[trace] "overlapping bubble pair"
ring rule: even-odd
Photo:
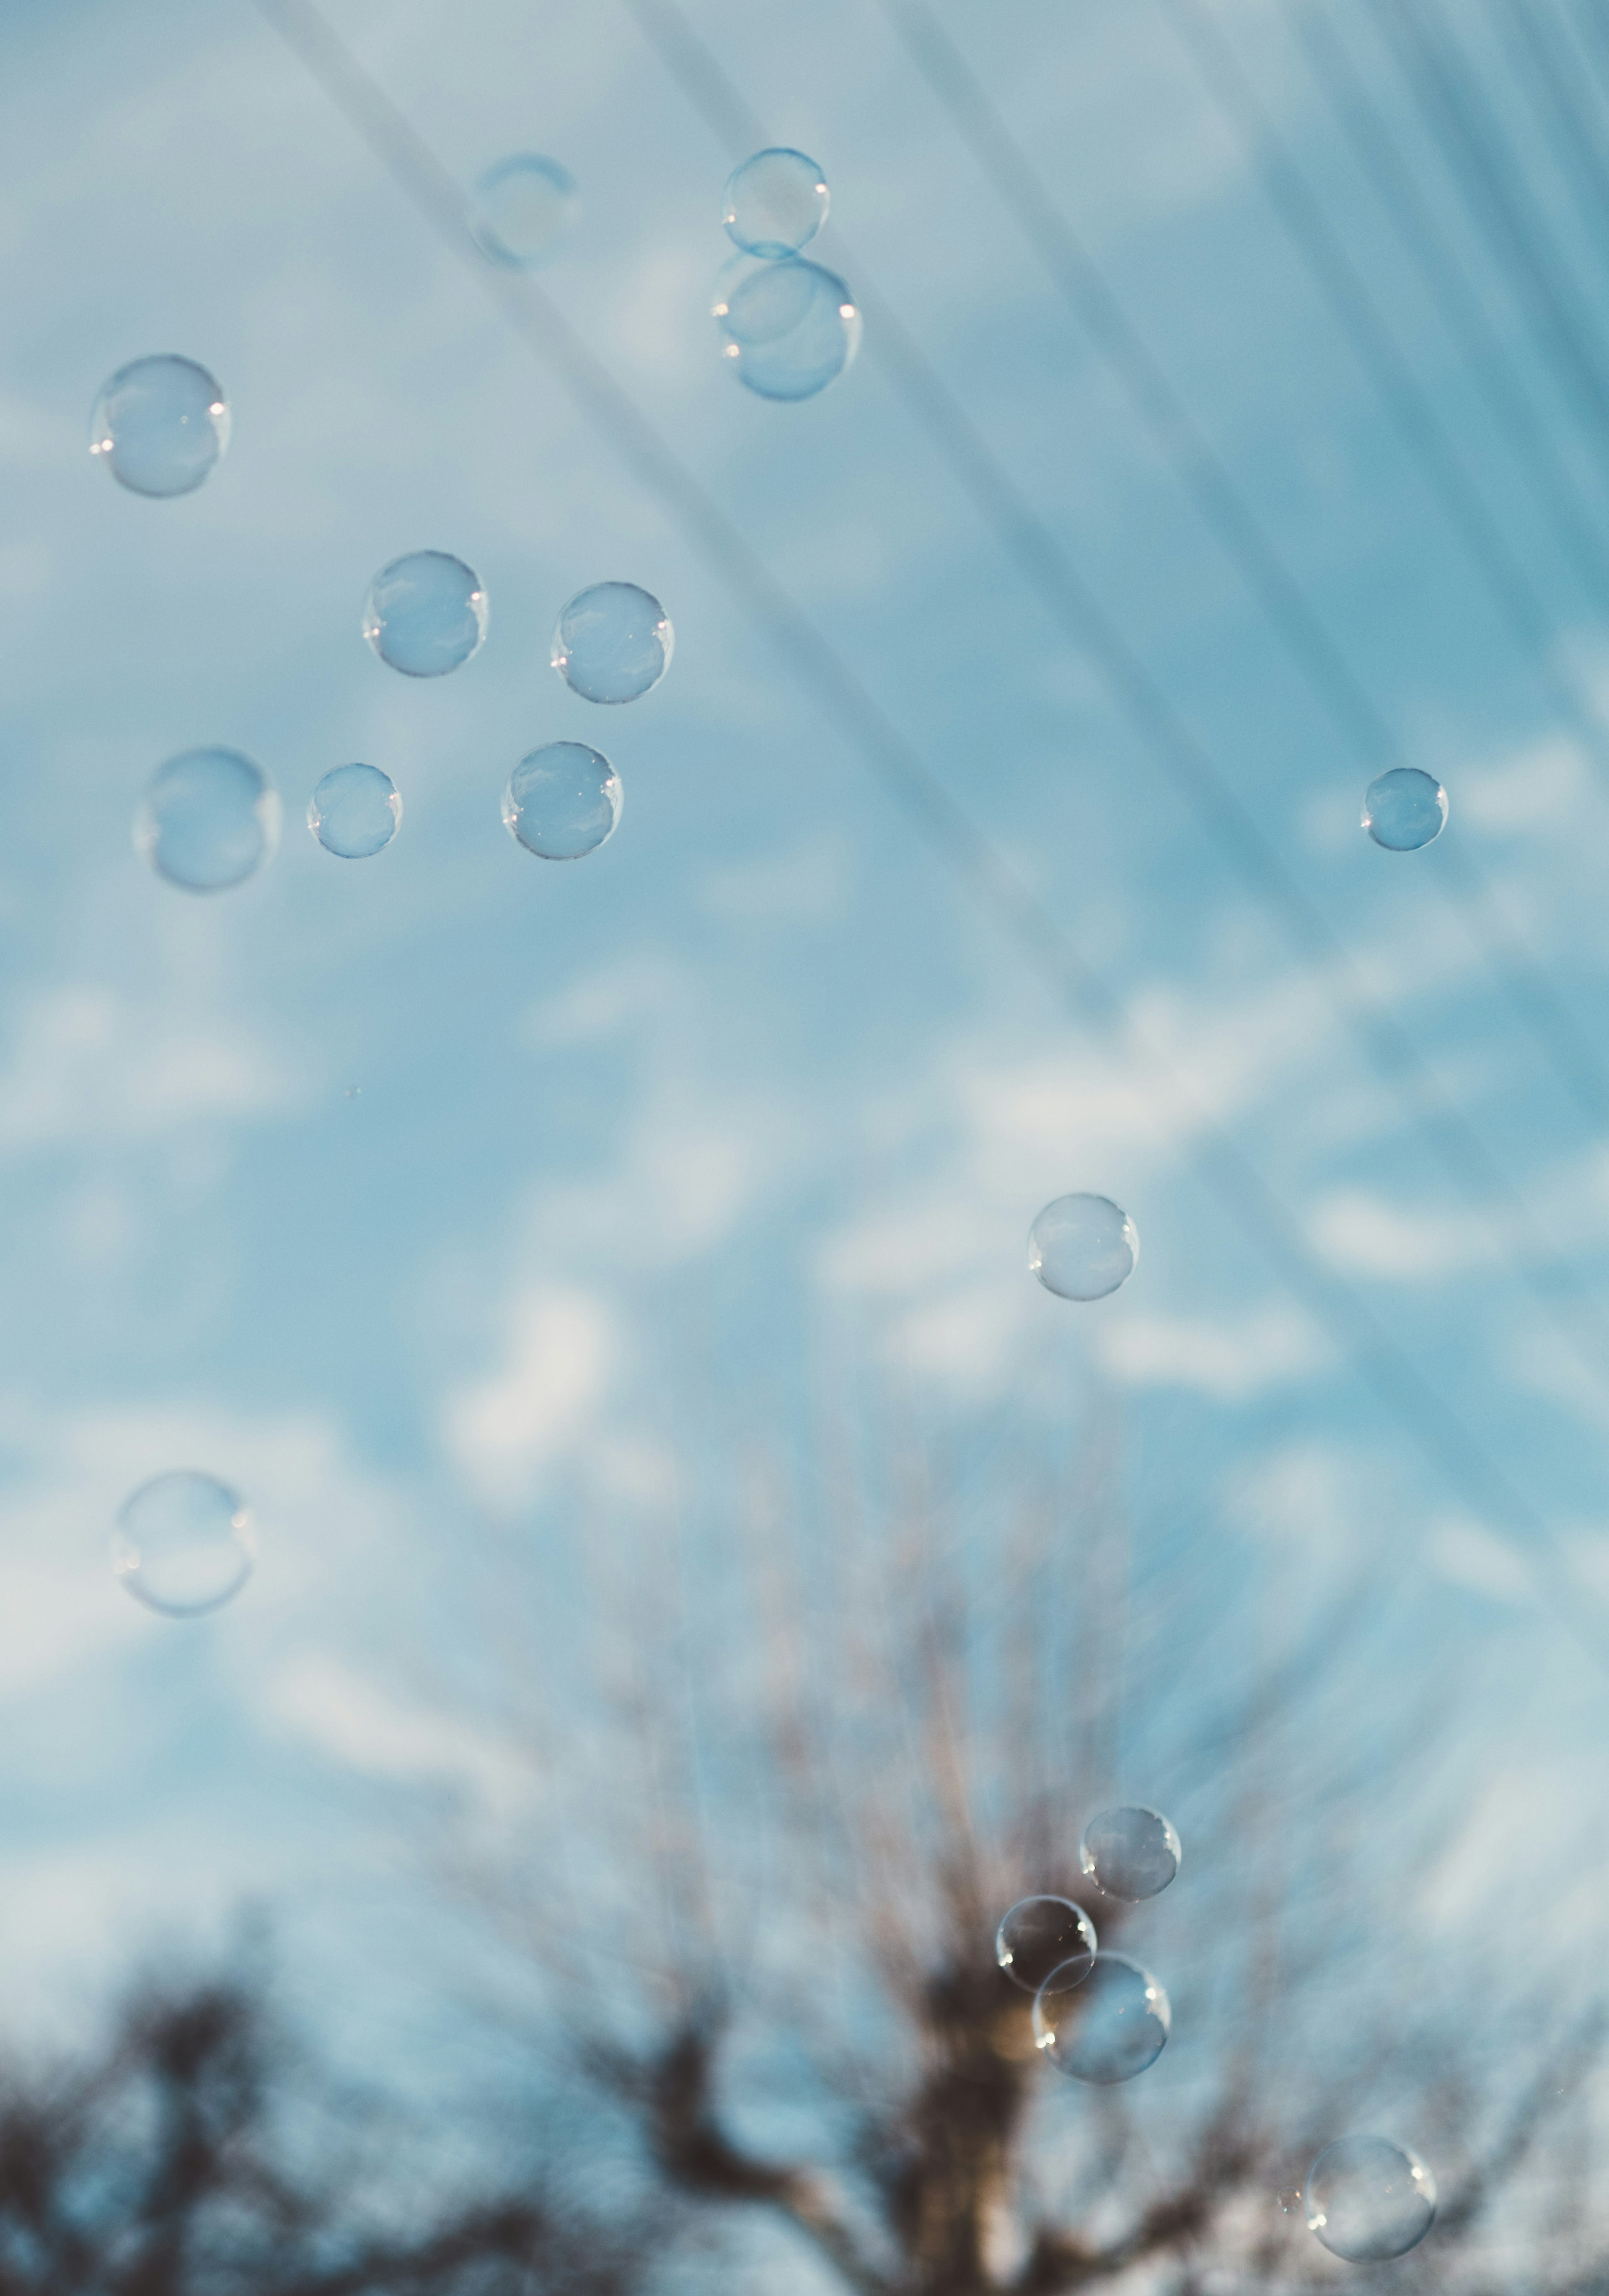
[[[830,189],[817,163],[795,149],[772,146],[755,154],[733,172],[725,189],[722,220],[737,250],[718,276],[710,309],[723,337],[724,354],[740,382],[760,398],[797,402],[817,395],[846,370],[858,348],[862,318],[844,279],[801,253],[827,219]]]

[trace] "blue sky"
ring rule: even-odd
[[[551,1580],[554,1667],[586,1602],[579,1555],[598,1515],[652,1538],[676,1474],[718,1460],[729,1413],[796,1441],[824,1359],[865,1363],[986,1459],[1053,1436],[1092,1381],[1121,1413],[1138,1503],[1160,1519],[1187,1506],[1222,1544],[1226,1583],[1261,1589],[1277,1631],[1321,1613],[1356,1570],[1427,1662],[1469,1661],[1469,1712],[1454,1719],[1468,1830],[1447,1871],[1471,1903],[1526,1866],[1583,1877],[1590,1854],[1577,1808],[1609,1685],[1539,1597],[1524,1540],[1449,1488],[1235,1223],[1193,1160],[1194,1124],[1121,1050],[1087,1034],[251,9],[17,6],[0,86],[0,1939],[47,1992],[96,1982],[170,1924],[207,1934],[243,1892],[267,1893],[314,1939],[402,1898],[376,1780],[459,1786],[495,1812],[529,1783],[475,1715],[472,1586],[517,1535]],[[1278,11],[1217,0],[1221,24],[1546,603],[1547,659],[1525,652],[1494,613],[1159,6],[1096,1],[992,11],[989,30],[947,4],[940,14],[1414,761],[1445,781],[1453,807],[1443,845],[1413,857],[1380,853],[1357,827],[1367,775],[1317,704],[879,12],[690,4],[690,17],[773,138],[819,158],[833,187],[822,259],[855,274],[839,234],[917,340],[1603,1314],[1609,1181],[1600,1128],[1567,1094],[1449,899],[1457,853],[1479,865],[1515,933],[1609,1068],[1602,1021],[1609,826],[1603,769],[1560,709],[1549,674],[1609,721],[1604,608],[1574,587],[1460,357],[1350,161]],[[1311,1251],[1361,1295],[1498,1461],[1566,1550],[1588,1621],[1609,1593],[1602,1467],[1609,1341],[1572,1350],[1511,1267],[1515,1243],[1448,1178],[1315,970],[1180,799],[914,423],[868,343],[818,400],[780,407],[750,398],[720,370],[708,290],[728,158],[645,43],[610,4],[585,9],[351,4],[328,20],[465,185],[506,153],[547,152],[582,187],[582,225],[544,286],[1260,1172]],[[227,1615],[173,1627],[135,1611],[104,1559],[111,1516],[145,1475],[193,1464],[250,1496],[259,1520],[258,1578]],[[134,857],[128,826],[144,778],[168,756],[203,742],[238,747],[273,774],[286,812],[283,846],[257,881],[216,901],[157,882]],[[171,504],[124,496],[90,463],[86,422],[101,381],[160,349],[202,360],[224,381],[234,439],[211,480]],[[1574,427],[1526,316],[1355,6],[1335,12],[1595,520],[1605,510],[1601,443]],[[447,550],[480,573],[491,600],[483,652],[431,684],[391,675],[359,636],[363,592],[403,551]],[[546,867],[505,837],[497,804],[509,767],[540,741],[579,738],[607,750],[627,786],[617,836],[584,863]],[[646,700],[604,713],[570,695],[546,667],[564,599],[606,578],[637,582],[664,602],[676,657]],[[1037,1210],[1069,1188],[1094,1188],[1134,1214],[1143,1258],[1132,1283],[1097,1310],[1048,1300],[1024,1269]],[[385,855],[344,865],[302,827],[308,793],[331,766],[363,758],[401,788],[402,833]],[[1506,70],[1464,31],[1589,302],[1602,293],[1547,137]],[[371,1956],[375,1988],[417,1979],[413,1946]],[[1585,1903],[1548,1893],[1561,1941]]]

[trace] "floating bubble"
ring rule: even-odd
[[[606,840],[618,824],[624,803],[620,780],[608,759],[585,744],[557,741],[529,753],[514,768],[503,798],[502,818],[512,837],[528,851],[549,860],[566,860],[585,857]]]
[[[1171,1823],[1158,1811],[1144,1806],[1124,1806],[1102,1812],[1087,1824],[1079,1846],[1080,1867],[1107,1897],[1135,1903],[1159,1894],[1177,1877],[1183,1858],[1179,1838]]]
[[[673,627],[656,597],[634,584],[607,581],[591,586],[572,597],[561,611],[553,637],[550,662],[577,694],[597,704],[622,704],[642,697],[660,681],[671,661],[675,644]]]
[[[350,1101],[361,1096],[362,1087],[355,1085],[346,1088],[345,1096]]]
[[[1449,816],[1449,803],[1443,786],[1432,775],[1417,768],[1400,767],[1387,771],[1369,784],[1365,795],[1361,824],[1376,844],[1398,851],[1416,850],[1433,840],[1440,833]]]
[[[742,383],[759,396],[781,401],[796,401],[817,394],[846,369],[859,346],[862,319],[845,281],[823,266],[794,256],[773,262],[740,258],[725,267],[717,283],[711,311],[726,337],[725,354]]]
[[[1029,1267],[1047,1289],[1063,1298],[1088,1301],[1107,1296],[1128,1280],[1138,1260],[1139,1243],[1133,1222],[1119,1206],[1101,1195],[1074,1193],[1053,1201],[1036,1217],[1029,1238]]]
[[[1302,2193],[1300,2188],[1284,2190],[1277,2195],[1277,2205],[1281,2213],[1287,2216],[1305,2215],[1305,2210]]]
[[[255,1544],[249,1512],[238,1495],[213,1476],[190,1470],[160,1474],[135,1491],[120,1510],[111,1538],[112,1569],[131,1594],[153,1611],[176,1618],[198,1616],[222,1606],[243,1587],[252,1569]]]
[[[90,453],[104,460],[117,480],[131,491],[152,498],[174,497],[199,488],[227,447],[232,420],[221,387],[202,365],[179,356],[145,357],[122,367],[103,387],[92,412]]]
[[[1096,1952],[1096,1933],[1089,1916],[1074,1902],[1055,1896],[1035,1896],[1020,1901],[1010,1908],[998,1925],[994,1944],[997,1964],[1014,1984],[1035,1995],[1055,1977],[1063,1986],[1081,1982]]]
[[[356,762],[332,769],[321,777],[309,801],[307,816],[308,828],[328,852],[344,858],[369,857],[383,849],[395,834],[402,816],[402,800],[390,776],[374,766]]]
[[[480,178],[472,204],[472,226],[481,249],[495,260],[513,267],[535,269],[550,261],[579,220],[580,201],[576,181],[560,163],[541,154],[517,154],[497,162]]]
[[[207,748],[185,752],[168,761],[152,775],[136,813],[133,832],[137,851],[165,878],[192,892],[226,890],[250,877],[276,850],[281,822],[280,799],[267,775],[250,758],[232,750]]]
[[[727,180],[723,199],[723,223],[729,237],[743,251],[771,261],[795,254],[814,237],[826,219],[830,203],[829,188],[817,164],[800,152],[784,146],[764,149],[739,166]]]
[[[1319,2153],[1309,2173],[1305,2191],[1307,2223],[1319,2242],[1338,2257],[1355,2263],[1384,2260],[1404,2254],[1423,2239],[1435,2219],[1437,2200],[1435,2179],[1426,2166],[1409,2148],[1373,2135],[1348,2135]]]
[[[488,626],[488,600],[475,573],[459,559],[438,551],[411,553],[390,563],[373,579],[365,602],[363,620],[364,636],[381,660],[406,676],[420,677],[441,676],[459,668],[480,649]]]
[[[1080,1980],[1070,1984],[1055,1972],[1037,1994],[1032,2014],[1036,2044],[1053,2064],[1073,2079],[1097,2085],[1112,2085],[1133,2078],[1153,2064],[1165,2046],[1170,2027],[1170,2007],[1165,1991],[1148,1972],[1120,1955],[1096,1952]]]

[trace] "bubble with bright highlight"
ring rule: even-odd
[[[792,147],[771,147],[755,154],[735,169],[725,186],[722,223],[734,243],[743,252],[771,261],[796,254],[818,233],[829,212],[830,192],[822,171],[815,161]]]
[[[383,849],[395,835],[402,816],[402,799],[390,777],[381,769],[362,762],[334,767],[321,777],[309,800],[307,817],[309,830],[326,851],[344,859],[371,857]]]
[[[576,693],[596,704],[620,705],[639,699],[658,684],[670,664],[675,646],[674,628],[658,599],[635,584],[611,581],[594,585],[570,599],[560,613],[552,641],[550,663]]]
[[[1424,2238],[1434,2221],[1437,2206],[1436,2181],[1428,2168],[1409,2148],[1375,2135],[1356,2134],[1342,2137],[1318,2155],[1309,2173],[1304,2195],[1308,2226],[1330,2251],[1348,2262],[1380,2262],[1405,2254]]]
[[[583,743],[557,741],[529,753],[514,767],[502,801],[502,819],[510,834],[525,850],[547,860],[572,860],[595,851],[615,831],[623,808],[623,788],[610,760]]]
[[[759,396],[778,401],[798,401],[817,395],[847,369],[859,347],[862,319],[846,282],[825,267],[794,256],[775,262],[740,257],[725,267],[718,281],[710,309],[725,338],[725,356],[740,382]]]
[[[1074,1902],[1055,1896],[1034,1896],[1017,1902],[1006,1914],[996,1931],[995,1953],[997,1965],[1014,1983],[1035,1995],[1055,1976],[1063,1986],[1081,1982],[1097,1950],[1096,1931],[1088,1914]]]
[[[1092,2085],[1110,2086],[1135,2078],[1156,2061],[1170,2037],[1171,2013],[1166,1992],[1150,1972],[1120,1955],[1099,1951],[1076,1983],[1069,1984],[1055,1971],[1036,1997],[1032,2016],[1036,2045],[1050,2062],[1070,2077]]]
[[[250,1576],[256,1548],[249,1512],[238,1495],[216,1477],[192,1470],[162,1473],[136,1489],[119,1511],[111,1543],[114,1572],[129,1593],[154,1611],[173,1618],[195,1618],[218,1608],[236,1595]]]
[[[409,554],[389,563],[373,580],[365,600],[362,624],[365,638],[382,660],[406,676],[421,678],[446,675],[462,666],[478,652],[487,632],[488,610],[486,594],[473,570],[455,556],[434,550]]]
[[[1361,824],[1376,844],[1393,852],[1418,850],[1438,837],[1449,818],[1449,803],[1444,787],[1432,775],[1416,767],[1395,767],[1371,782],[1365,794]]]
[[[232,419],[221,386],[199,363],[173,354],[142,357],[119,369],[102,388],[92,412],[90,449],[125,488],[150,498],[168,498],[193,491],[203,482],[227,447]]]
[[[1033,1222],[1029,1239],[1028,1267],[1046,1289],[1064,1299],[1088,1302],[1107,1296],[1126,1282],[1138,1262],[1139,1242],[1134,1223],[1118,1204],[1099,1194],[1079,1193],[1060,1197],[1045,1207]]]
[[[1153,1898],[1174,1882],[1182,1864],[1182,1849],[1177,1830],[1164,1815],[1148,1807],[1129,1805],[1108,1809],[1093,1818],[1086,1827],[1079,1845],[1080,1867],[1104,1895],[1130,1903]]]

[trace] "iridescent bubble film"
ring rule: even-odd
[[[1417,850],[1436,839],[1448,820],[1449,806],[1444,788],[1433,776],[1417,768],[1400,767],[1389,770],[1369,784],[1365,796],[1361,824],[1375,843],[1392,851]]]
[[[798,401],[817,395],[844,371],[858,349],[861,317],[847,283],[834,273],[800,258],[789,258],[774,263],[740,259],[722,272],[710,308],[725,338],[725,357],[740,381],[759,396],[779,401]]]
[[[508,832],[525,850],[548,860],[569,860],[588,855],[608,839],[620,821],[624,791],[610,760],[583,743],[558,741],[530,752],[515,767],[503,798],[502,816]]]
[[[136,813],[133,833],[137,851],[168,881],[193,892],[216,892],[233,888],[252,875],[276,850],[281,822],[280,800],[267,773],[250,758],[233,750],[210,748],[187,751],[166,762],[151,779]]]
[[[830,203],[829,187],[816,161],[789,147],[771,147],[759,152],[735,168],[727,183],[723,201],[723,224],[738,249],[768,260],[797,253],[817,234],[826,218]]]
[[[552,260],[579,220],[580,197],[574,177],[558,161],[540,154],[516,154],[500,160],[480,178],[472,207],[473,228],[482,249],[496,260],[512,267],[535,269]]]
[[[392,780],[382,770],[365,763],[351,763],[332,769],[321,777],[309,801],[307,818],[309,830],[328,852],[345,859],[372,857],[390,843],[400,823],[403,803]]]
[[[221,388],[210,373],[194,361],[172,354],[139,358],[119,370],[102,388],[92,412],[90,450],[127,489],[149,497],[169,497],[191,492],[203,482],[228,445],[232,418]]]
[[[113,1570],[126,1588],[150,1609],[174,1618],[197,1617],[218,1608],[235,1595],[250,1574],[256,1546],[248,1511],[238,1494],[212,1475],[193,1471],[177,1471],[160,1475],[136,1489],[120,1509],[111,1541]]]
[[[1379,2262],[1407,2253],[1423,2239],[1433,2225],[1437,2205],[1436,2181],[1428,2168],[1411,2149],[1377,2135],[1356,2134],[1342,2137],[1318,2155],[1309,2171],[1304,2193],[1308,2225],[1320,2243],[1348,2262]]]
[[[1119,1206],[1102,1195],[1080,1193],[1060,1197],[1046,1206],[1034,1221],[1029,1237],[1028,1266],[1044,1287],[1061,1298],[1088,1302],[1111,1294],[1129,1278],[1138,1260],[1139,1242],[1133,1222]]]
[[[1179,1837],[1167,1816],[1146,1806],[1129,1805],[1107,1809],[1090,1820],[1078,1847],[1080,1868],[1106,1896],[1135,1903],[1156,1896],[1176,1878],[1183,1858]]]
[[[425,551],[410,554],[390,562],[374,578],[365,602],[363,634],[376,654],[390,667],[409,676],[423,678],[449,674],[472,658],[483,642],[488,624],[488,600],[475,573],[460,560],[446,553]]]
[[[595,703],[617,705],[635,701],[649,692],[662,677],[673,656],[675,639],[671,623],[656,597],[635,584],[613,581],[596,584],[573,596],[562,610],[554,633],[550,662],[576,693]]]
[[[1166,2044],[1170,2028],[1170,2007],[1165,1991],[1149,1972],[1122,1956],[1100,1951],[1076,1983],[1068,1984],[1054,1971],[1035,1999],[1033,2020],[1036,2045],[1048,2062],[1071,2077],[1093,2085],[1109,2086],[1132,2079],[1153,2063]]]
[[[997,1966],[1015,1983],[1030,1993],[1037,1993],[1055,1973],[1061,1972],[1061,1982],[1080,1982],[1098,1946],[1095,1927],[1088,1914],[1074,1902],[1055,1896],[1035,1896],[1016,1902],[1003,1917],[996,1932],[995,1951]]]

